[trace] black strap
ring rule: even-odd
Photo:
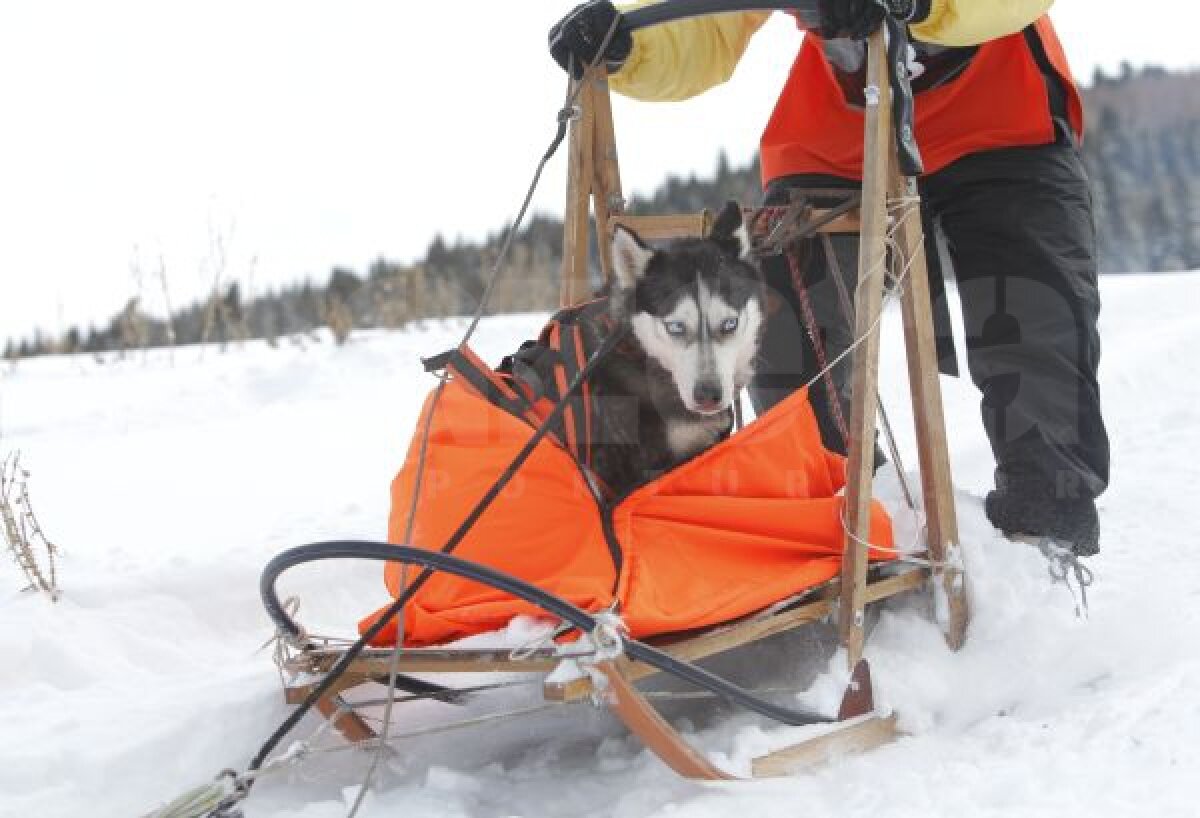
[[[438,354],[422,359],[423,368],[426,373],[433,373],[445,370],[457,352],[458,354],[460,350],[456,347]]]
[[[473,360],[464,354],[461,348],[455,348],[425,361],[429,367],[429,361],[446,357],[446,363],[434,369],[449,368],[465,380],[490,402],[524,421],[528,406],[521,401],[513,398],[500,389],[487,372],[483,372]]]
[[[573,454],[578,461],[590,465],[590,437],[588,428],[586,403],[590,398],[590,390],[586,381],[581,384],[581,388],[567,396],[574,435],[575,447]],[[580,328],[573,322],[560,324],[559,340],[560,344],[559,358],[563,367],[566,383],[573,383],[578,376],[583,362],[579,361],[578,353],[582,341]]]
[[[1048,96],[1050,117],[1055,121],[1056,131],[1063,131],[1074,142],[1078,137],[1074,132],[1069,120],[1068,101],[1068,92],[1064,85],[1063,79],[1049,58],[1035,25],[1031,24],[1024,29],[1022,33],[1028,47],[1043,77]]]
[[[888,15],[884,22],[887,32],[887,60],[889,80],[892,93],[892,109],[894,134],[899,170],[905,176],[914,177],[923,174],[923,161],[916,141],[915,126],[915,110],[912,90],[907,69],[907,51],[909,43],[905,24]]]

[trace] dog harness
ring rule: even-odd
[[[554,406],[563,399],[569,386],[604,339],[615,327],[607,298],[600,298],[561,310],[550,319],[535,341],[526,341],[515,354],[506,357],[496,370],[489,368],[469,346],[462,346],[425,360],[426,369],[430,371],[446,368],[487,401],[536,428],[544,422]],[[584,381],[577,393],[568,396],[566,410],[550,432],[555,441],[579,463],[590,470],[595,408],[591,385]],[[636,353],[628,344],[618,347],[616,355]]]

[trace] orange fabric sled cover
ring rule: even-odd
[[[712,625],[746,615],[838,575],[843,537],[841,497],[835,495],[845,482],[845,459],[823,449],[806,392],[797,392],[729,439],[632,493],[612,510],[612,531],[621,548],[619,576],[600,512],[573,460],[553,440],[543,440],[516,476],[453,553],[519,577],[594,613],[618,601],[619,612],[635,637]],[[457,379],[446,384],[430,428],[425,475],[413,522],[411,545],[439,550],[532,434],[530,425],[491,404]],[[437,644],[503,627],[517,614],[545,615],[533,606],[470,580],[438,573],[423,586],[405,609],[405,643],[412,646]],[[419,431],[393,484],[389,540],[403,543],[420,449]],[[882,506],[872,504],[871,542],[892,547],[891,524]],[[397,595],[405,568],[391,563],[384,570],[388,591]],[[380,634],[375,644],[395,644],[396,628],[392,624]],[[362,630],[374,622],[377,612],[359,623]],[[409,579],[421,572],[419,567],[407,568]]]

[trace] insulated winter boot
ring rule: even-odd
[[[1094,556],[1099,550],[1099,522],[1094,500],[1090,498],[1074,499],[1057,499],[1049,492],[1031,486],[1024,490],[1013,485],[1009,485],[989,492],[985,500],[985,512],[989,520],[1008,537],[1030,541],[1049,540],[1080,557]]]

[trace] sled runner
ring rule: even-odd
[[[853,299],[856,343],[847,459],[825,452],[804,390],[796,393],[715,447],[613,502],[585,478],[572,454],[580,435],[587,435],[586,374],[605,349],[581,353],[563,316],[543,336],[563,362],[553,399],[538,404],[463,346],[428,363],[449,374],[428,400],[404,467],[394,481],[390,544],[329,543],[292,549],[273,560],[262,577],[263,602],[280,629],[287,701],[316,707],[349,742],[370,742],[386,736],[344,693],[370,681],[401,690],[387,706],[419,698],[458,702],[508,682],[454,688],[455,674],[538,674],[547,703],[597,702],[606,706],[675,771],[692,778],[731,777],[688,746],[635,684],[664,673],[786,725],[816,725],[809,739],[755,760],[754,776],[776,775],[840,753],[869,749],[894,737],[895,717],[876,709],[863,647],[864,607],[875,602],[931,586],[936,615],[952,648],[962,645],[967,620],[965,581],[957,553],[957,536],[914,177],[921,166],[911,138],[912,96],[892,57],[905,48],[904,26],[888,20],[889,43],[881,30],[869,38],[864,178],[861,195],[822,190],[749,214],[759,252],[777,254],[804,237],[835,232],[861,234],[859,280]],[[561,302],[576,317],[591,292],[587,265],[591,224],[595,225],[601,271],[611,279],[610,241],[615,225],[627,225],[649,240],[706,234],[710,215],[642,216],[625,213],[604,68],[592,66],[573,84]],[[871,498],[876,421],[879,321],[888,262],[902,267],[900,297],[919,454],[927,549],[918,562],[898,561],[887,514]],[[846,690],[836,719],[784,706],[711,674],[696,662],[833,616],[848,659]],[[332,557],[382,560],[393,603],[362,621],[362,638],[351,647],[308,636],[279,602],[274,580],[293,565]],[[453,646],[462,637],[495,630],[522,613],[555,622],[556,638],[519,648]],[[706,0],[670,0],[627,15],[632,26],[709,12],[799,5]],[[273,745],[270,741],[250,767],[257,770]]]

